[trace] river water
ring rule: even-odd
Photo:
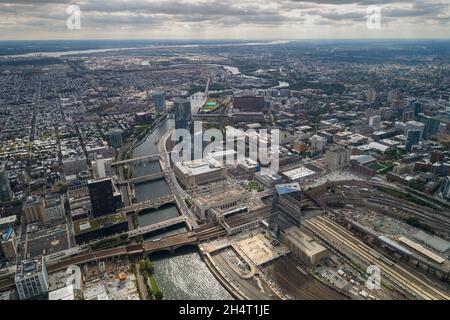
[[[191,248],[180,248],[173,255],[168,252],[152,254],[151,258],[155,264],[155,274],[159,285],[166,299],[184,299],[188,300],[201,299],[234,299],[209,270],[196,248]],[[133,155],[135,157],[158,153],[156,141],[175,124],[173,120],[167,120],[146,137],[142,143],[135,147]],[[138,201],[142,201],[169,194],[169,185],[162,179],[146,183],[135,185],[135,195]],[[139,225],[144,226],[176,217],[180,214],[175,205],[167,205],[155,210],[147,210],[138,216]],[[136,177],[162,171],[159,162],[149,162],[133,165],[133,176]],[[144,237],[144,241],[150,241],[187,231],[185,226],[176,226],[164,231],[150,234]],[[199,102],[200,98],[196,97],[194,101]]]

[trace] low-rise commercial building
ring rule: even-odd
[[[305,263],[310,266],[313,266],[320,262],[320,260],[327,256],[327,249],[312,238],[304,233],[298,227],[292,227],[287,229],[282,232],[282,241],[292,252],[296,256]]]
[[[311,177],[316,174],[316,172],[304,166],[300,166],[300,167],[294,169],[286,170],[288,171],[284,171],[280,174],[283,176],[288,180],[292,182],[300,182]]]
[[[197,217],[202,220],[211,219],[215,220],[219,217],[211,216],[213,208],[215,214],[226,214],[238,208],[242,208],[246,207],[245,203],[249,198],[248,192],[244,189],[236,186],[233,187],[218,183],[216,184],[209,184],[194,191],[195,195],[193,202],[194,206],[193,210]]]
[[[120,213],[115,214],[102,216],[94,219],[81,219],[74,222],[74,226],[75,240],[77,244],[85,243],[95,239],[119,233],[128,231],[128,222],[125,216]]]
[[[52,194],[47,194],[45,197],[45,211],[46,221],[51,221],[60,220],[65,218],[65,213],[64,202],[62,196],[59,194],[54,193]]]
[[[79,300],[79,295],[75,289],[73,284],[71,284],[71,285],[60,288],[49,292],[48,299],[49,300]]]

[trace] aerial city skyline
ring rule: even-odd
[[[381,4],[371,0],[317,1],[79,1],[54,0],[42,3],[26,0],[12,3],[0,0],[2,40],[0,43],[0,300],[145,300],[156,309],[159,300],[173,300],[174,307],[167,311],[179,316],[220,317],[230,315],[268,317],[278,314],[274,306],[288,300],[352,300],[356,306],[360,300],[450,300],[450,42],[448,38],[449,6],[445,1],[385,1]],[[192,305],[184,300],[201,300]]]

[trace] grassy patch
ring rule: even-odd
[[[95,251],[98,250],[108,249],[123,245],[130,243],[130,240],[128,239],[128,235],[124,234],[112,239],[107,239],[101,240],[90,245],[91,250]]]
[[[147,288],[149,294],[152,299],[159,300],[163,299],[165,297],[164,296],[158,285],[154,272],[154,265],[152,261],[147,257],[147,258],[141,260],[140,262],[140,266],[144,276]]]
[[[255,191],[260,192],[264,190],[264,188],[261,184],[256,181],[251,181],[247,184],[247,188],[250,190],[257,190]]]
[[[429,233],[433,234],[435,233],[434,229],[429,226],[429,225],[421,223],[417,218],[413,217],[408,217],[410,218],[405,219],[406,223],[412,226],[423,230]]]

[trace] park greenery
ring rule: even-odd
[[[154,263],[147,257],[140,260],[140,268],[144,276],[148,292],[151,297],[156,300],[161,300],[165,297],[164,296],[157,283],[156,278],[154,272]]]
[[[264,190],[264,188],[261,184],[256,181],[249,181],[247,185],[247,188],[250,190],[257,190],[255,191],[260,192]]]
[[[104,239],[91,244],[90,246],[91,250],[95,251],[98,250],[108,249],[116,247],[130,243],[130,241],[127,234],[123,234],[119,236],[114,238]]]

